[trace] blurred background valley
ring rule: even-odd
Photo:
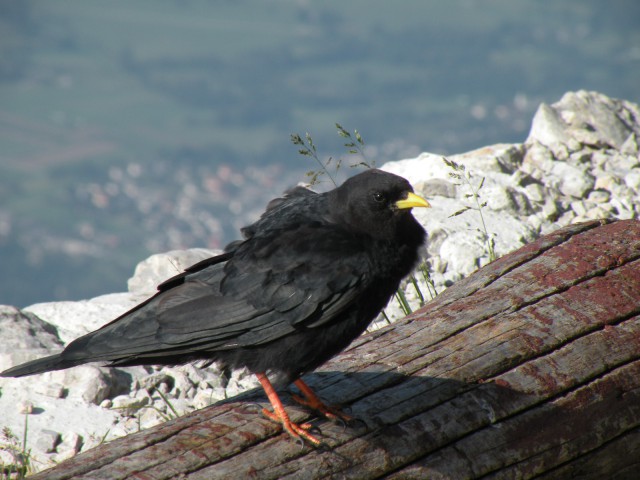
[[[514,0],[312,1],[96,0],[0,0],[0,303],[23,307],[35,302],[78,299],[124,290],[136,264],[151,254],[178,248],[221,247],[238,236],[238,229],[256,219],[269,199],[306,178],[304,173],[317,167],[310,158],[299,156],[288,135],[311,132],[320,156],[349,159],[333,124],[363,133],[368,161],[382,162],[415,156],[422,151],[456,153],[500,142],[521,142],[526,138],[532,115],[540,102],[554,103],[568,90],[588,89],[636,102],[640,101],[640,2],[633,0],[540,2],[533,0]]]

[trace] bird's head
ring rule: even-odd
[[[415,207],[430,207],[429,202],[414,193],[410,183],[402,177],[376,169],[370,169],[347,180],[339,187],[329,192],[332,216],[340,222],[360,232],[379,238],[395,239],[409,233],[404,230],[418,228],[422,230],[411,214],[411,209]]]

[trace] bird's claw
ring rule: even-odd
[[[286,431],[294,438],[302,442],[303,447],[306,441],[314,447],[318,447],[322,446],[323,442],[309,432],[312,430],[319,430],[311,424],[307,422],[299,424],[291,421],[289,418],[282,418],[277,414],[263,407],[262,413],[273,422],[281,424]]]
[[[292,398],[298,403],[314,410],[318,412],[331,421],[342,424],[345,427],[355,420],[354,418],[346,414],[339,408],[335,406],[331,406],[327,405],[315,398],[305,398],[295,394],[292,394]]]

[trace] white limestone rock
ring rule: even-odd
[[[160,424],[166,422],[169,417],[165,414],[161,413],[157,408],[153,407],[154,408],[143,408],[139,413],[137,417],[140,422],[140,429],[146,429]]]
[[[128,395],[119,395],[112,399],[112,404],[110,408],[119,411],[122,415],[131,416],[137,413],[145,406],[149,403],[149,397],[144,396],[140,397],[135,397],[133,398]]]
[[[196,385],[190,380],[186,373],[178,369],[174,369],[170,374],[173,378],[174,384],[174,388],[170,392],[170,396],[174,398],[178,398],[183,399],[189,397],[191,392],[195,393],[196,389]]]
[[[260,386],[260,385],[256,377],[248,372],[245,368],[233,372],[226,387],[227,398],[235,396],[243,392]]]
[[[636,133],[631,133],[627,138],[620,148],[620,153],[627,155],[637,155],[639,151],[638,138]]]
[[[566,93],[560,101],[550,106],[543,103],[535,114],[530,133],[526,143],[539,143],[547,147],[553,152],[555,157],[561,159],[565,158],[563,149],[567,149],[572,151],[579,150],[581,145],[599,148],[608,148],[621,149],[632,133],[638,134],[639,128],[638,124],[637,107],[628,102],[612,99],[596,92],[579,91]]]
[[[23,312],[34,314],[57,328],[61,340],[66,344],[78,337],[95,330],[126,312],[146,298],[145,296],[122,293],[99,296],[89,300],[39,303],[26,307]]]
[[[208,388],[206,389],[199,389],[193,399],[192,404],[195,409],[200,409],[210,405],[216,402],[225,398],[223,389],[218,389]]]
[[[34,392],[47,396],[54,398],[63,398],[66,394],[66,389],[62,384],[53,382],[48,384],[38,383],[34,384]]]
[[[51,455],[51,461],[55,463],[59,463],[76,455],[81,449],[83,441],[81,436],[74,432],[67,432],[63,434],[62,433],[60,442],[57,446],[55,455]]]
[[[100,405],[102,401],[109,397],[117,383],[116,373],[113,369],[90,364],[88,365],[83,365],[55,373],[63,377],[62,384],[68,387],[69,397],[81,399],[88,404]]]
[[[194,248],[187,250],[176,250],[153,255],[141,262],[136,266],[134,274],[128,281],[128,288],[129,292],[149,294],[154,294],[157,290],[157,286],[164,281],[182,272],[192,265],[208,258],[223,253],[219,250],[213,250],[201,248]]]
[[[562,162],[555,162],[554,166],[549,174],[558,179],[558,188],[561,194],[569,197],[578,198],[584,198],[593,188],[595,181],[594,177],[590,174],[586,172],[586,169],[582,169],[568,163]]]
[[[151,393],[158,389],[163,393],[166,393],[174,388],[174,380],[172,376],[165,372],[156,372],[143,377],[137,380],[136,388],[141,388],[146,390]]]
[[[48,354],[53,351],[58,351],[62,349],[63,343],[59,337],[57,329],[52,325],[41,319],[36,315],[27,311],[21,311],[13,306],[0,305],[0,330],[2,334],[2,340],[0,344],[0,371],[13,366]],[[0,385],[7,380],[0,378]]]
[[[629,172],[623,177],[625,185],[631,190],[636,192],[636,197],[638,196],[637,193],[640,192],[640,168],[635,168]]]
[[[47,453],[52,453],[56,452],[56,449],[61,440],[61,436],[59,432],[53,430],[47,429],[41,429],[38,433],[35,448],[40,451]]]

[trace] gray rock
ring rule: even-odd
[[[69,369],[54,373],[63,377],[62,383],[68,390],[70,398],[81,398],[84,402],[92,404],[99,405],[111,394],[113,387],[117,382],[116,375],[114,369],[92,365],[83,365]]]
[[[589,201],[595,203],[605,203],[609,201],[611,197],[611,193],[609,191],[602,189],[598,190],[594,190],[589,193],[588,198]]]
[[[429,196],[440,196],[448,198],[456,198],[457,194],[456,192],[457,188],[455,184],[449,181],[442,179],[430,179],[430,180],[419,182],[413,186],[415,191],[422,195]]]
[[[538,143],[548,148],[556,158],[567,158],[568,154],[567,145],[570,140],[568,133],[568,125],[562,118],[558,110],[544,103],[539,106],[535,114],[530,132],[528,137],[525,143]]]
[[[61,350],[63,345],[54,326],[42,320],[32,313],[20,310],[12,306],[0,305],[0,330],[2,334],[2,340],[0,344],[0,370],[43,356],[52,352]]]
[[[145,389],[150,392],[157,389],[161,389],[164,394],[174,388],[174,378],[170,375],[164,371],[162,372],[157,372],[141,378],[138,380],[139,388]],[[160,388],[162,384],[165,387]]]
[[[250,389],[256,388],[260,385],[255,376],[250,374],[247,370],[243,368],[233,372],[226,388],[227,397],[232,397]]]
[[[76,455],[80,451],[83,442],[81,436],[74,432],[67,432],[61,436],[61,440],[56,449],[56,454],[52,457],[52,461],[58,463],[68,459]]]
[[[205,407],[215,402],[214,395],[214,390],[210,388],[206,389],[198,389],[197,393],[193,399],[192,404],[195,409],[200,409]]]
[[[113,398],[112,402],[111,409],[117,410],[124,415],[131,416],[136,414],[141,409],[149,403],[149,397],[145,396],[137,398],[133,398],[127,395],[120,395]]]
[[[578,166],[587,166],[592,165],[596,166],[598,162],[594,157],[594,155],[598,155],[598,151],[594,151],[588,148],[574,151],[568,157],[567,162]],[[606,164],[607,156],[603,156]]]
[[[571,208],[576,215],[581,216],[585,216],[587,211],[588,206],[585,204],[587,203],[581,200],[571,202]]]
[[[482,258],[487,256],[484,234],[477,230],[473,232],[462,231],[458,232],[451,232],[440,248],[440,255],[447,259],[447,280],[456,281],[473,272],[479,268]]]
[[[0,467],[4,467],[8,470],[12,466],[14,470],[21,470],[25,466],[26,460],[24,456],[16,449],[0,446]],[[0,442],[4,442],[4,439],[0,438]]]
[[[61,436],[59,432],[47,429],[42,429],[39,433],[36,441],[35,448],[40,451],[47,453],[54,453],[57,447],[61,440]]]
[[[17,412],[23,415],[26,414],[32,414],[34,409],[34,404],[30,401],[23,401],[25,400],[18,402],[17,406],[18,408]]]
[[[594,189],[598,190],[602,190],[611,192],[615,191],[616,187],[623,183],[623,180],[616,176],[608,173],[597,175],[594,184]]]
[[[530,201],[537,203],[541,203],[545,201],[545,191],[542,185],[535,183],[531,183],[525,187],[526,195]]]
[[[527,144],[527,148],[522,163],[521,169],[524,173],[529,175],[543,184],[543,185],[548,186],[549,180],[546,176],[551,170],[555,160],[552,152],[546,147],[539,143],[536,142]]]
[[[522,163],[524,151],[522,144],[497,144],[490,146],[484,147],[469,152],[448,157],[450,159],[464,165],[471,164],[473,168],[486,174],[489,172],[510,174],[516,171]]]
[[[636,214],[635,212],[634,205],[629,199],[619,198],[613,198],[610,203],[614,208],[616,213],[615,218],[622,219],[629,219],[636,218]]]
[[[564,149],[572,151],[580,149],[580,144],[600,148],[611,148],[620,149],[631,134],[637,131],[637,124],[630,121],[633,117],[629,113],[629,108],[624,102],[612,99],[595,92],[580,91],[566,93],[560,101],[550,106],[542,103],[535,115],[530,133],[526,143],[532,143],[537,142],[549,148],[557,159],[566,159]]]
[[[182,369],[180,367],[171,369],[167,368],[162,370],[173,378],[173,383],[174,387],[169,392],[170,396],[174,398],[181,398],[183,399],[188,396],[188,392],[195,391],[195,387],[196,385]]]
[[[145,390],[137,390],[139,391],[135,391],[131,392],[130,396],[137,399],[142,399],[144,398],[147,403],[152,403],[152,400],[149,393]]]
[[[632,131],[629,125],[622,120],[619,114],[624,107],[621,101],[612,99],[596,92],[579,91],[566,93],[558,103],[554,105],[571,128],[571,135],[582,144],[600,147],[620,149]]]
[[[34,392],[39,393],[46,396],[54,398],[63,398],[65,395],[65,388],[62,384],[56,383],[37,383],[34,387]]]
[[[104,295],[93,299],[74,302],[69,301],[41,303],[29,306],[24,309],[25,314],[34,314],[55,327],[62,341],[66,344],[80,336],[97,329],[130,309],[142,301],[146,297],[125,293]]]
[[[629,173],[634,170],[640,170],[640,155],[623,155],[617,152],[611,152],[607,157],[607,162],[604,169],[606,173],[612,174],[620,178],[624,178]]]
[[[620,148],[620,153],[627,155],[637,155],[639,151],[638,142],[636,133],[631,133]]]
[[[487,207],[497,211],[503,210],[519,216],[526,216],[533,213],[532,207],[529,198],[529,190],[518,188],[511,186],[495,186],[486,188],[483,192],[482,195],[483,200],[487,202]]]
[[[586,218],[591,219],[599,219],[616,218],[612,213],[612,208],[604,208],[600,205],[596,205],[588,210],[585,214]]]
[[[628,188],[636,192],[640,192],[640,169],[634,169],[628,172],[624,177],[624,182]]]
[[[576,198],[583,198],[593,188],[595,181],[593,176],[582,169],[563,162],[556,162],[550,174],[558,178],[559,181],[558,188],[562,194],[568,196]]]
[[[150,428],[154,426],[158,425],[167,421],[169,417],[162,413],[156,408],[144,408],[138,413],[138,417],[140,424],[140,428],[143,429]]]

